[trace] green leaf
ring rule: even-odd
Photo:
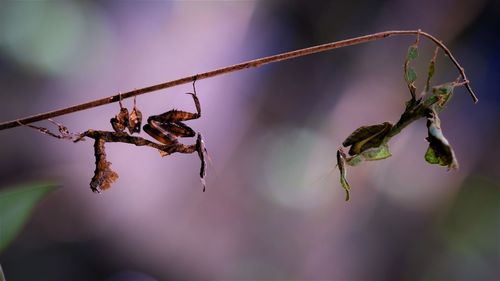
[[[430,82],[433,76],[434,76],[435,70],[435,57],[430,61],[428,71],[428,76],[427,78],[425,91],[427,92],[429,90],[430,86]]]
[[[453,95],[453,91],[456,86],[456,82],[451,82],[432,87],[432,94],[424,100],[423,105],[437,112],[442,111],[447,105],[451,99]]]
[[[57,187],[53,184],[45,183],[39,183],[8,189],[2,189],[0,192],[0,251],[1,253],[15,237],[28,219],[34,208],[39,201],[51,191]]]
[[[339,169],[340,175],[340,181],[341,185],[345,191],[346,193],[345,201],[348,201],[350,197],[349,193],[350,189],[350,186],[347,180],[346,175],[345,162],[346,156],[342,149],[338,149],[337,152],[337,165]]]
[[[388,134],[393,126],[390,122],[383,122],[385,123],[375,125],[367,126],[363,126],[357,129],[349,136],[346,139],[342,144],[345,147],[351,146],[349,151],[349,155],[356,155],[370,148],[375,147],[379,147],[383,143],[385,138]]]
[[[346,164],[350,166],[356,166],[363,162],[364,160],[363,156],[360,154],[356,155],[355,155],[346,159]]]
[[[373,161],[385,159],[391,156],[393,156],[392,155],[389,150],[388,144],[387,143],[383,143],[382,145],[376,148],[372,148],[368,149],[361,153],[362,156],[363,154],[364,159],[368,161]]]
[[[5,279],[1,265],[0,266],[0,281],[5,281]]]
[[[407,59],[408,61],[415,60],[418,56],[418,46],[415,44],[414,44],[410,46],[407,53]]]
[[[385,141],[381,146],[367,149],[360,154],[350,157],[346,158],[346,163],[350,166],[356,166],[360,164],[361,162],[366,161],[371,161],[382,160],[392,156],[392,155],[389,150],[388,144]]]
[[[434,148],[429,147],[426,152],[425,157],[425,159],[428,163],[433,164],[437,164],[443,166],[447,165],[445,164],[443,164],[440,160]]]
[[[406,72],[406,77],[405,77],[409,85],[416,81],[417,77],[417,75],[414,69],[410,67],[409,67]]]
[[[427,120],[428,134],[427,141],[429,142],[429,146],[427,150],[425,155],[425,159],[428,163],[433,164],[444,166],[448,166],[448,169],[458,169],[458,162],[456,158],[453,150],[447,139],[443,135],[440,125],[440,121],[436,112],[430,114]]]
[[[415,71],[411,66],[410,68],[410,62],[418,57],[418,40],[419,42],[418,35],[416,41],[416,42],[409,47],[408,50],[404,66],[404,76],[409,88],[412,99],[416,99],[416,88],[414,84],[417,78],[417,75]]]
[[[451,98],[453,94],[453,91],[455,87],[455,83],[453,82],[449,82],[451,83],[447,83],[433,87],[433,94],[439,98],[439,100],[436,104],[435,106],[438,111],[441,111],[447,105]]]
[[[428,80],[430,81],[433,76],[434,76],[435,70],[435,61],[432,60],[429,65],[428,72]]]
[[[425,92],[428,92],[430,88],[430,82],[435,72],[435,67],[437,56],[439,49],[439,47],[436,47],[434,54],[432,58],[429,63],[427,80],[426,83]]]
[[[429,108],[440,100],[439,99],[437,96],[433,95],[428,97],[423,101],[423,106],[427,108]]]

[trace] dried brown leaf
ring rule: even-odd
[[[117,173],[110,168],[111,164],[110,162],[106,160],[105,147],[105,140],[100,138],[96,138],[94,145],[96,161],[96,168],[93,177],[91,181],[90,186],[93,192],[99,193],[108,189],[111,187],[112,183],[116,181],[119,177]]]

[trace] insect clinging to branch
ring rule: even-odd
[[[142,120],[142,113],[138,110],[135,97],[134,100],[134,106],[131,112],[119,101],[120,109],[119,113],[109,120],[114,131],[106,131],[90,129],[82,133],[73,134],[64,126],[50,119],[48,120],[58,126],[59,134],[53,133],[46,128],[30,125],[26,125],[52,137],[69,140],[76,142],[82,141],[87,137],[95,139],[94,150],[96,161],[95,172],[90,184],[91,190],[98,193],[107,189],[118,179],[118,174],[110,168],[111,163],[106,160],[105,145],[106,142],[119,142],[133,144],[137,146],[148,146],[159,150],[161,156],[166,156],[177,152],[188,154],[196,152],[201,160],[201,165],[199,174],[203,187],[203,191],[205,191],[205,184],[207,151],[201,133],[197,133],[183,122],[201,117],[201,106],[198,98],[196,94],[195,79],[193,82],[193,93],[186,93],[192,96],[196,109],[196,113],[178,110],[174,109],[158,115],[153,115],[148,118],[147,124],[143,126],[144,131],[161,143],[156,143],[132,134],[140,132]],[[196,137],[196,143],[188,145],[179,142],[178,137]],[[127,128],[129,133],[125,132]]]
[[[143,130],[158,141],[165,145],[171,146],[175,148],[171,152],[167,153],[163,150],[162,156],[177,152],[182,153],[190,153],[197,152],[201,161],[200,176],[204,187],[202,191],[205,191],[206,161],[207,151],[202,136],[199,132],[197,133],[183,122],[189,120],[201,118],[201,106],[198,98],[196,94],[195,81],[193,83],[193,93],[185,93],[192,96],[196,109],[197,113],[182,111],[174,109],[158,115],[153,115],[148,118],[147,124],[143,126]],[[197,136],[196,144],[186,145],[179,142],[177,137],[193,137]]]
[[[398,121],[394,124],[387,122],[375,125],[363,126],[357,129],[346,138],[342,145],[350,148],[347,156],[340,147],[337,151],[337,164],[340,174],[340,182],[346,193],[346,202],[350,198],[349,193],[351,188],[346,177],[346,165],[355,166],[364,161],[382,160],[391,156],[388,142],[410,124],[422,118],[427,118],[428,137],[425,139],[429,142],[429,146],[423,158],[429,163],[448,167],[448,170],[458,169],[458,162],[450,142],[444,137],[438,113],[444,110],[451,98],[456,87],[467,85],[469,80],[465,80],[463,73],[454,81],[431,87],[430,83],[435,71],[436,60],[439,48],[435,50],[434,55],[429,63],[425,87],[421,95],[417,97],[415,82],[417,78],[416,72],[410,65],[418,56],[419,32],[415,41],[408,49],[404,66],[404,75],[411,97],[405,104],[405,108]]]

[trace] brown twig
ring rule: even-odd
[[[200,80],[245,69],[258,67],[267,64],[291,59],[312,54],[354,45],[383,39],[390,36],[409,35],[419,35],[424,36],[432,41],[443,50],[457,68],[475,104],[478,100],[470,85],[463,68],[454,57],[449,49],[439,40],[428,33],[418,30],[396,30],[394,31],[386,31],[324,44],[257,59],[230,66],[225,67],[202,73],[135,90],[120,94],[61,109],[35,115],[1,123],[0,130],[16,127],[22,124],[28,124],[67,114],[92,108],[99,106],[108,104],[132,97],[192,82],[196,80]]]

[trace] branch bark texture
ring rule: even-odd
[[[383,39],[391,36],[414,35],[419,34],[434,42],[438,47],[442,49],[459,71],[465,86],[469,92],[475,104],[478,100],[470,85],[463,68],[458,62],[447,47],[439,40],[430,34],[420,30],[395,30],[376,33],[315,46],[248,61],[198,74],[193,75],[170,81],[115,95],[68,107],[48,112],[0,123],[0,130],[3,130],[44,120],[112,103],[128,98],[184,84],[199,80],[205,79],[250,68],[255,68],[267,64],[286,60],[345,47],[369,42]]]

